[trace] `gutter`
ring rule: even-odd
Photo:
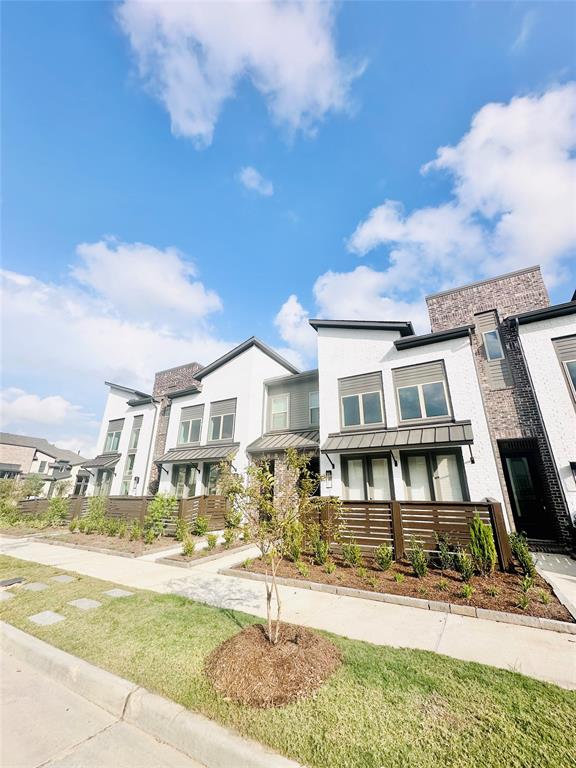
[[[145,490],[146,490],[148,481],[150,465],[151,454],[155,441],[156,433],[156,425],[158,413],[158,409],[162,403],[155,400],[153,402],[155,411],[154,416],[153,427],[150,441],[148,447],[148,454],[147,458],[143,485],[144,491],[141,495],[143,496],[146,495]]]

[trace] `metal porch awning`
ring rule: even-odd
[[[405,449],[412,448],[439,446],[473,444],[473,434],[470,420],[447,424],[440,424],[420,427],[400,428],[363,432],[334,433],[328,436],[321,449],[323,453],[362,452],[372,452],[378,450]]]
[[[218,445],[209,445],[186,448],[175,448],[170,450],[154,462],[160,464],[178,462],[184,462],[184,463],[203,460],[221,460],[238,451],[240,443],[230,443]]]
[[[107,468],[111,468],[117,464],[120,459],[121,455],[120,453],[109,453],[105,454],[102,454],[89,461],[85,462],[81,465],[83,469],[94,468],[100,469]]]
[[[263,453],[284,451],[289,448],[293,448],[297,450],[318,450],[319,446],[319,430],[307,430],[305,431],[290,431],[266,434],[262,436],[250,444],[247,448],[247,453]]]

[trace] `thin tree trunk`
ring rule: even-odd
[[[266,567],[265,572],[265,579],[266,599],[267,621],[267,633],[270,644],[273,642],[272,631],[272,594],[273,586],[269,583],[268,578],[268,570]]]
[[[279,591],[276,577],[276,573],[279,562],[273,569],[273,579],[272,581],[277,603],[277,609],[275,626],[274,639],[274,644],[277,644],[279,639],[280,624],[281,610],[281,603]]]

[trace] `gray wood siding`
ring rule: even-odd
[[[506,355],[503,359],[493,360],[489,360],[485,349],[483,333],[492,330],[498,330],[498,317],[496,311],[490,311],[476,315],[476,332],[480,335],[481,345],[485,358],[487,379],[489,387],[493,390],[505,389],[513,386],[513,380],[511,370]],[[500,341],[505,356],[506,354],[502,337],[500,337]]]
[[[180,423],[190,420],[195,419],[202,419],[204,411],[204,404],[200,404],[181,409]]]
[[[381,371],[377,371],[364,374],[338,379],[339,397],[338,405],[339,409],[341,429],[345,431],[363,430],[367,428],[364,424],[349,426],[344,426],[342,410],[342,398],[346,396],[366,393],[371,392],[379,392],[381,397],[382,423],[369,425],[373,428],[382,428],[386,423],[386,416],[383,390],[382,375]]]
[[[560,361],[564,362],[576,359],[576,335],[553,339],[553,343]]]
[[[266,427],[266,431],[272,431],[271,424],[271,397],[287,394],[289,403],[288,424],[288,430],[302,430],[311,428],[309,417],[309,396],[311,392],[318,392],[318,378],[312,377],[308,379],[285,380],[267,386]]]

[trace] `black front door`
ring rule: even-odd
[[[511,441],[511,445],[501,444],[500,449],[506,483],[517,532],[524,532],[529,538],[544,539],[554,538],[554,533],[546,506],[543,490],[543,474],[537,446],[526,444],[520,448]]]

